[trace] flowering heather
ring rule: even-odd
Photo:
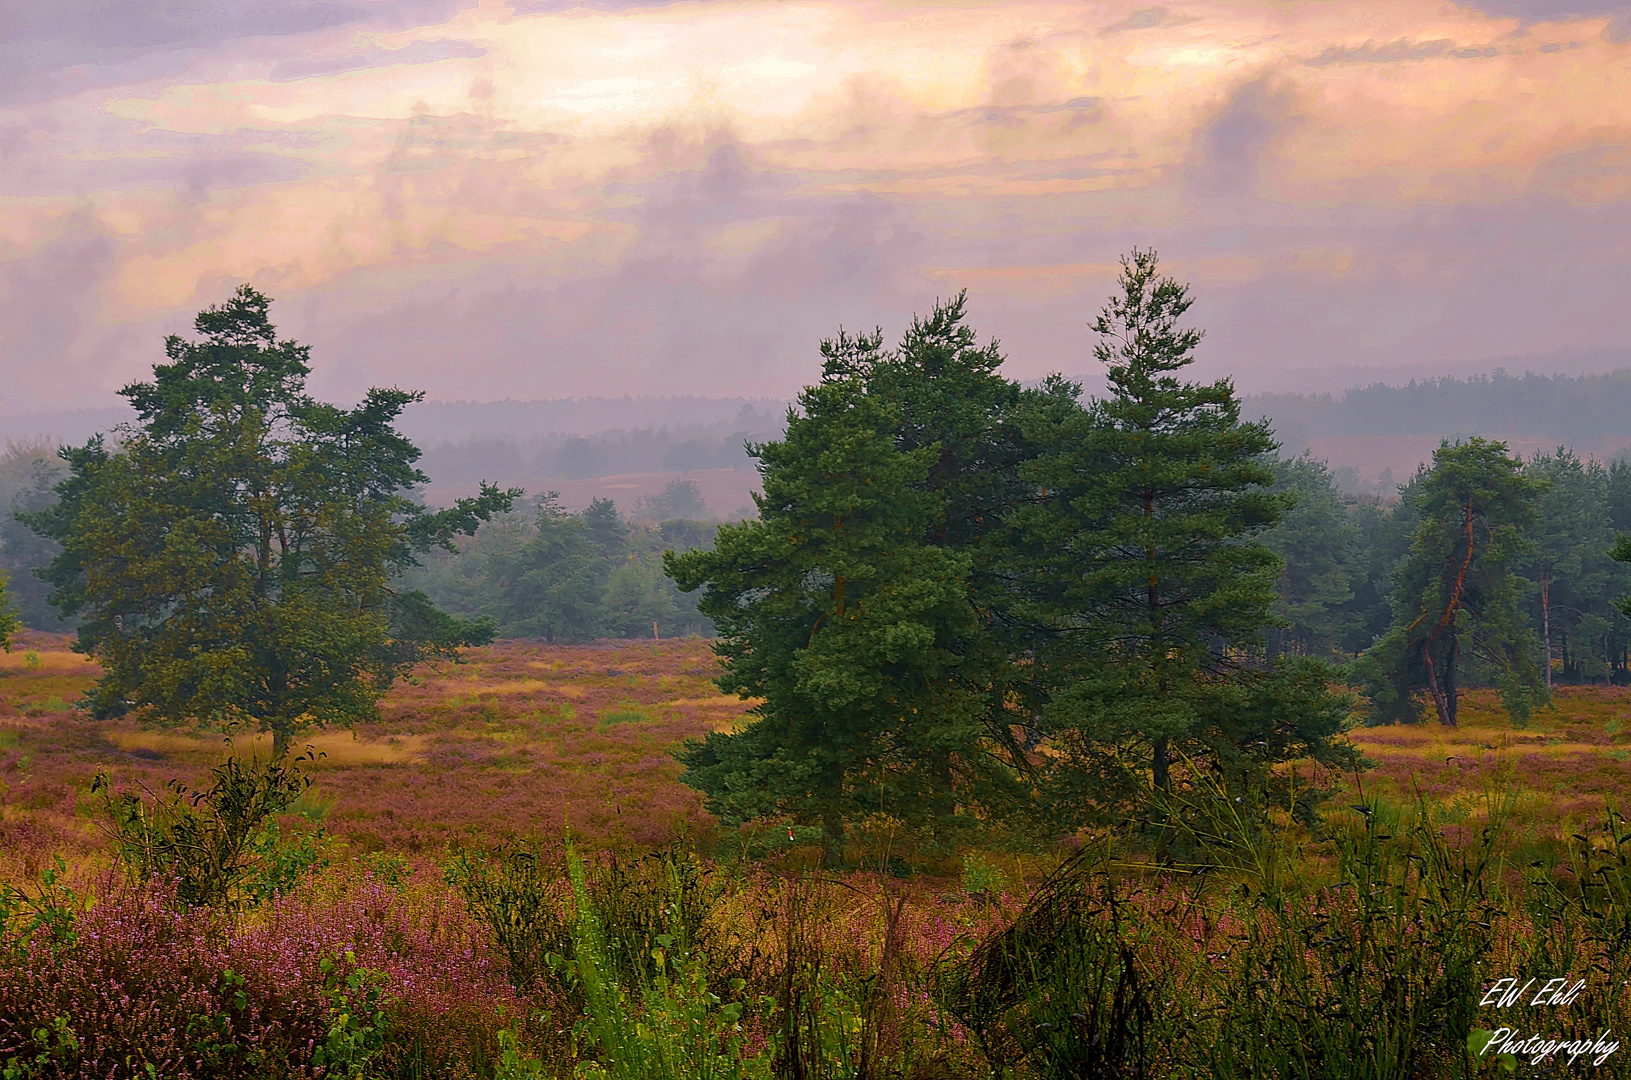
[[[335,992],[354,969],[380,973],[394,1026],[421,1033],[430,1044],[420,1050],[445,1060],[468,1059],[477,1048],[457,1045],[465,1025],[449,1022],[475,1009],[484,1042],[501,1013],[520,1014],[480,931],[446,892],[391,888],[369,873],[326,879],[323,883],[264,904],[251,918],[235,921],[202,909],[178,910],[173,889],[160,882],[142,888],[104,877],[93,904],[60,932],[9,933],[4,945],[10,960],[0,966],[0,1058],[48,1056],[50,1067],[42,1075],[113,1077],[159,1075],[172,1077],[306,1075],[331,1025]],[[53,1028],[64,1017],[59,1038],[39,1036]]]

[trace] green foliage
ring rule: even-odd
[[[1325,671],[1305,658],[1275,665],[1264,656],[1264,630],[1274,625],[1280,561],[1256,536],[1281,519],[1289,499],[1268,489],[1276,479],[1264,458],[1274,447],[1266,426],[1240,422],[1238,402],[1227,379],[1207,386],[1183,382],[1174,374],[1190,364],[1201,333],[1177,325],[1192,302],[1185,287],[1159,275],[1154,253],[1137,251],[1124,261],[1120,289],[1093,325],[1102,338],[1095,353],[1109,368],[1111,395],[1088,410],[1054,406],[1023,419],[1027,434],[1041,449],[1020,471],[1038,495],[1015,511],[1008,573],[1026,599],[1021,612],[1038,627],[1034,669],[1037,685],[1036,728],[1054,750],[1048,797],[1063,822],[1138,800],[1144,768],[1164,790],[1175,754],[1212,755],[1235,765],[1331,755],[1346,712],[1324,687]]]
[[[656,496],[643,497],[636,505],[636,515],[654,521],[662,521],[704,518],[708,516],[708,509],[697,482],[687,479],[677,479],[668,482],[663,492]]]
[[[313,872],[329,865],[322,828],[286,836],[276,819],[268,819],[252,836],[247,846],[247,868],[239,887],[246,902],[251,905],[267,901],[292,890]]]
[[[1282,559],[1283,569],[1276,584],[1275,613],[1284,626],[1269,630],[1271,649],[1327,658],[1336,653],[1352,618],[1347,606],[1353,600],[1359,527],[1351,520],[1328,466],[1305,453],[1294,460],[1274,462],[1274,490],[1294,499],[1279,522],[1259,535],[1262,543]]]
[[[1290,468],[1292,480],[1325,493],[1281,538],[1311,565],[1285,599],[1275,595],[1281,562],[1255,535],[1279,521],[1290,498],[1272,492],[1271,437],[1264,425],[1243,423],[1229,382],[1200,386],[1178,381],[1201,335],[1177,326],[1190,303],[1185,287],[1158,276],[1154,254],[1139,251],[1126,261],[1120,292],[1096,322],[1113,396],[1084,409],[1077,386],[1056,378],[1029,392],[999,375],[1002,356],[963,325],[963,298],[939,305],[887,352],[880,333],[825,341],[822,382],[804,391],[783,441],[755,447],[765,482],[758,520],[721,528],[713,551],[668,557],[665,567],[684,590],[704,589],[700,607],[720,631],[721,689],[763,699],[745,730],[714,734],[682,751],[686,779],[730,826],[768,817],[822,825],[829,860],[838,857],[846,821],[879,818],[932,850],[988,826],[1039,816],[1064,828],[1134,797],[1140,752],[1163,788],[1173,752],[1207,753],[1233,770],[1307,755],[1330,761],[1348,708],[1323,685],[1330,673],[1304,657],[1271,663],[1263,644],[1278,600],[1290,601],[1307,651],[1330,652],[1352,538],[1324,471],[1307,460]]]
[[[12,645],[12,636],[22,625],[12,607],[7,590],[9,575],[0,569],[0,649],[10,653]],[[36,655],[34,667],[39,663]]]
[[[201,342],[170,336],[153,381],[123,388],[139,421],[122,429],[113,451],[99,435],[82,447],[62,450],[71,475],[56,487],[59,502],[18,518],[62,547],[46,571],[54,603],[67,615],[82,615],[78,648],[97,657],[106,671],[89,697],[94,716],[116,716],[134,707],[153,722],[229,728],[247,724],[272,732],[279,754],[299,729],[373,717],[379,697],[397,675],[428,656],[455,656],[457,647],[491,639],[491,625],[457,620],[435,609],[422,594],[393,592],[388,579],[423,551],[474,529],[519,494],[484,485],[480,495],[433,514],[405,494],[428,479],[413,465],[420,452],[392,426],[402,409],[423,395],[376,388],[350,412],[317,401],[305,394],[308,348],[276,338],[265,297],[244,285],[225,306],[207,309],[194,320]]]
[[[1356,555],[1351,587],[1354,594],[1342,611],[1340,645],[1345,652],[1356,657],[1370,647],[1376,639],[1386,632],[1392,620],[1393,573],[1408,553],[1417,518],[1413,501],[1406,497],[1389,508],[1375,498],[1359,499],[1349,506],[1347,518],[1356,531]]]
[[[1224,1078],[1265,1076],[1400,1078],[1417,1075],[1444,1075],[1461,1066],[1485,974],[1483,962],[1493,945],[1490,919],[1499,911],[1487,885],[1499,872],[1501,816],[1497,810],[1479,839],[1465,848],[1447,843],[1422,803],[1400,826],[1387,826],[1367,806],[1362,828],[1338,832],[1342,884],[1310,894],[1294,889],[1241,894],[1248,904],[1236,959],[1220,998],[1222,1018],[1214,1036],[1196,1048],[1207,1075]]]
[[[603,626],[610,636],[625,638],[657,636],[663,624],[673,625],[678,613],[672,590],[657,560],[632,556],[612,570],[607,580],[604,602]]]
[[[518,847],[502,852],[491,862],[469,853],[461,853],[446,866],[446,880],[460,891],[470,910],[488,929],[506,958],[510,982],[518,992],[529,993],[541,975],[559,973],[565,957],[571,956],[572,935],[550,865],[536,848]]]
[[[320,962],[328,1008],[327,1030],[323,1039],[314,1049],[311,1063],[324,1069],[324,1077],[345,1077],[359,1080],[376,1074],[372,1067],[386,1049],[390,1033],[389,1009],[391,1001],[385,989],[389,980],[387,974],[358,965],[354,952],[347,951],[342,959],[324,957]]]
[[[766,816],[788,816],[801,823],[821,822],[829,860],[840,857],[846,819],[884,814],[942,840],[957,830],[951,763],[956,756],[977,768],[988,755],[982,744],[987,703],[956,675],[978,622],[969,599],[970,555],[938,544],[936,532],[947,515],[948,495],[927,482],[941,454],[935,445],[903,450],[895,440],[903,412],[897,400],[870,392],[866,373],[886,366],[880,336],[840,337],[823,344],[823,379],[802,394],[783,441],[755,447],[764,480],[758,520],[720,527],[713,550],[665,556],[665,567],[684,591],[706,586],[699,608],[718,628],[723,690],[765,699],[744,731],[715,734],[683,751],[687,782],[707,795],[709,808],[731,825]],[[971,803],[984,793],[964,788]]]
[[[1522,724],[1534,707],[1549,700],[1535,635],[1520,611],[1521,583],[1510,571],[1532,548],[1524,533],[1533,524],[1544,481],[1522,472],[1522,463],[1508,456],[1505,444],[1475,437],[1462,444],[1443,443],[1435,453],[1432,469],[1422,468],[1407,494],[1417,516],[1410,553],[1394,574],[1393,625],[1355,669],[1371,698],[1373,721],[1418,721],[1421,694],[1430,697],[1442,724],[1455,725],[1458,674],[1482,666],[1501,689],[1503,702],[1515,721]]]
[[[1001,1071],[1028,1064],[1035,1075],[1050,1080],[1079,1077],[1148,1075],[1155,998],[1162,992],[1146,963],[1137,958],[1130,924],[1132,917],[1107,877],[1099,881],[1093,873],[1094,852],[1068,859],[1036,892],[1010,926],[980,943],[966,958],[946,957],[936,988],[937,1000],[975,1035],[986,1058]]]
[[[490,589],[501,598],[497,608],[500,620],[510,633],[569,642],[591,640],[600,634],[605,581],[615,560],[621,559],[621,536],[609,530],[598,538],[586,517],[566,513],[550,494],[539,499],[532,537],[511,552],[494,554],[489,561]]]
[[[7,883],[0,886],[0,936],[14,949],[21,951],[37,936],[43,937],[54,950],[71,949],[77,942],[76,919],[88,902],[76,894],[66,882],[67,867],[61,856],[56,855],[52,865],[42,868],[39,889],[32,893]]]
[[[1525,465],[1524,473],[1544,483],[1529,536],[1534,548],[1521,566],[1528,587],[1524,605],[1535,618],[1541,635],[1543,669],[1550,684],[1554,665],[1549,662],[1554,655],[1560,660],[1558,674],[1568,681],[1607,680],[1613,663],[1631,643],[1631,623],[1610,599],[1631,590],[1631,569],[1616,563],[1609,552],[1614,543],[1610,469],[1560,448],[1554,455],[1538,454]]]
[[[707,623],[660,573],[661,551],[706,546],[712,541],[713,523],[675,519],[652,525],[625,526],[610,499],[597,499],[579,515],[563,510],[552,492],[535,501],[536,515],[530,522],[515,514],[499,516],[479,530],[474,540],[453,553],[435,553],[401,579],[406,584],[422,589],[450,610],[472,617],[491,616],[501,633],[576,644],[603,636],[652,638],[655,622],[658,636],[667,637],[707,631]]]
[[[610,1080],[712,1080],[770,1076],[764,1055],[747,1059],[742,1055],[744,1002],[725,1000],[710,990],[707,968],[686,934],[685,920],[671,916],[664,933],[657,934],[649,953],[649,972],[633,984],[619,980],[619,966],[611,953],[599,909],[590,896],[584,864],[574,848],[568,847],[567,857],[575,914],[573,929],[573,963],[585,1000],[584,1030],[600,1052],[595,1062],[580,1067],[582,1075]],[[730,989],[739,993],[746,984],[737,979]]]
[[[1008,877],[998,864],[977,854],[972,853],[964,856],[961,874],[961,885],[963,890],[971,895],[990,900],[995,899],[1008,884]]]
[[[527,1055],[523,1052],[514,1031],[504,1027],[495,1034],[499,1050],[499,1057],[494,1070],[494,1080],[544,1080],[551,1075],[544,1063],[538,1059]]]
[[[311,867],[322,861],[320,838],[306,835],[286,842],[273,818],[286,811],[311,784],[301,770],[304,755],[289,762],[278,759],[261,766],[232,757],[212,769],[214,781],[208,788],[193,790],[176,779],[167,784],[168,794],[147,801],[134,792],[116,792],[104,773],[94,779],[91,791],[103,791],[102,811],[118,857],[133,878],[144,881],[157,877],[176,880],[176,901],[183,906],[228,907],[254,903],[288,889]]]
[[[38,1049],[33,1058],[26,1060],[10,1056],[0,1068],[0,1080],[34,1080],[60,1074],[60,1068],[73,1062],[78,1055],[80,1043],[72,1028],[72,1018],[68,1016],[55,1016],[47,1027],[36,1028],[31,1034],[35,1045]]]

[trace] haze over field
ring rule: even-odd
[[[975,327],[1003,339],[1017,378],[1089,368],[1086,326],[1129,246],[1155,245],[1169,270],[1196,285],[1195,321],[1209,331],[1197,374],[1236,373],[1243,389],[1335,390],[1370,378],[1318,376],[1337,368],[1445,374],[1500,357],[1562,357],[1536,370],[1601,370],[1595,351],[1625,348],[1624,300],[1631,286],[1631,19],[1622,0],[1383,0],[1076,3],[462,3],[458,0],[278,0],[186,6],[76,1],[16,7],[0,42],[0,341],[6,412],[100,408],[158,357],[160,338],[246,279],[274,297],[282,331],[314,346],[314,393],[349,400],[371,384],[412,386],[447,401],[676,394],[788,398],[817,371],[816,341],[842,325],[898,333],[911,313],[966,285]]]

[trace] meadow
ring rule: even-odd
[[[210,909],[177,903],[178,881],[121,872],[97,774],[117,791],[159,795],[173,778],[200,790],[226,755],[265,756],[268,742],[85,720],[71,707],[98,673],[59,636],[27,634],[0,661],[0,882],[7,882],[0,966],[0,1068],[5,1076],[917,1077],[1056,1076],[1464,1076],[1487,1070],[1618,1075],[1630,1052],[1553,1053],[1543,1062],[1468,1051],[1498,1028],[1584,1040],[1631,1029],[1631,835],[1616,814],[1631,783],[1631,689],[1562,688],[1555,707],[1516,730],[1483,691],[1465,695],[1461,727],[1356,728],[1349,737],[1374,767],[1354,776],[1304,774],[1333,792],[1316,833],[1277,813],[1257,826],[1200,783],[1178,797],[1173,813],[1205,847],[1169,845],[1164,866],[1126,836],[1085,836],[1031,850],[968,852],[960,863],[918,863],[861,843],[843,871],[819,872],[818,850],[774,830],[750,836],[721,829],[679,779],[670,750],[685,738],[738,723],[749,704],[717,692],[708,644],[694,640],[562,646],[508,640],[418,672],[385,697],[378,722],[298,739],[312,782],[258,843],[257,871]],[[1585,982],[1570,1004],[1478,1005],[1504,976]]]

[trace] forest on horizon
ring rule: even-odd
[[[715,469],[749,470],[754,465],[743,444],[778,439],[785,429],[788,403],[769,398],[685,396],[626,396],[490,402],[425,402],[411,406],[402,416],[401,431],[425,451],[420,463],[435,489],[499,477],[532,484],[552,479],[575,480],[638,473],[684,473]],[[1267,419],[1286,456],[1295,456],[1317,439],[1357,437],[1453,437],[1477,434],[1493,438],[1550,439],[1607,463],[1631,443],[1631,367],[1598,374],[1511,374],[1499,367],[1487,374],[1422,378],[1402,384],[1375,382],[1336,393],[1257,392],[1241,396],[1242,417]],[[78,443],[129,418],[125,409],[110,409],[0,416],[0,436],[9,444]],[[1377,491],[1375,477],[1341,476],[1352,463],[1330,452],[1323,455],[1349,491]],[[722,517],[738,507],[713,507]],[[1395,469],[1394,482],[1403,482],[1406,473]],[[1578,444],[1607,448],[1595,454]],[[1091,387],[1094,380],[1072,376]]]

